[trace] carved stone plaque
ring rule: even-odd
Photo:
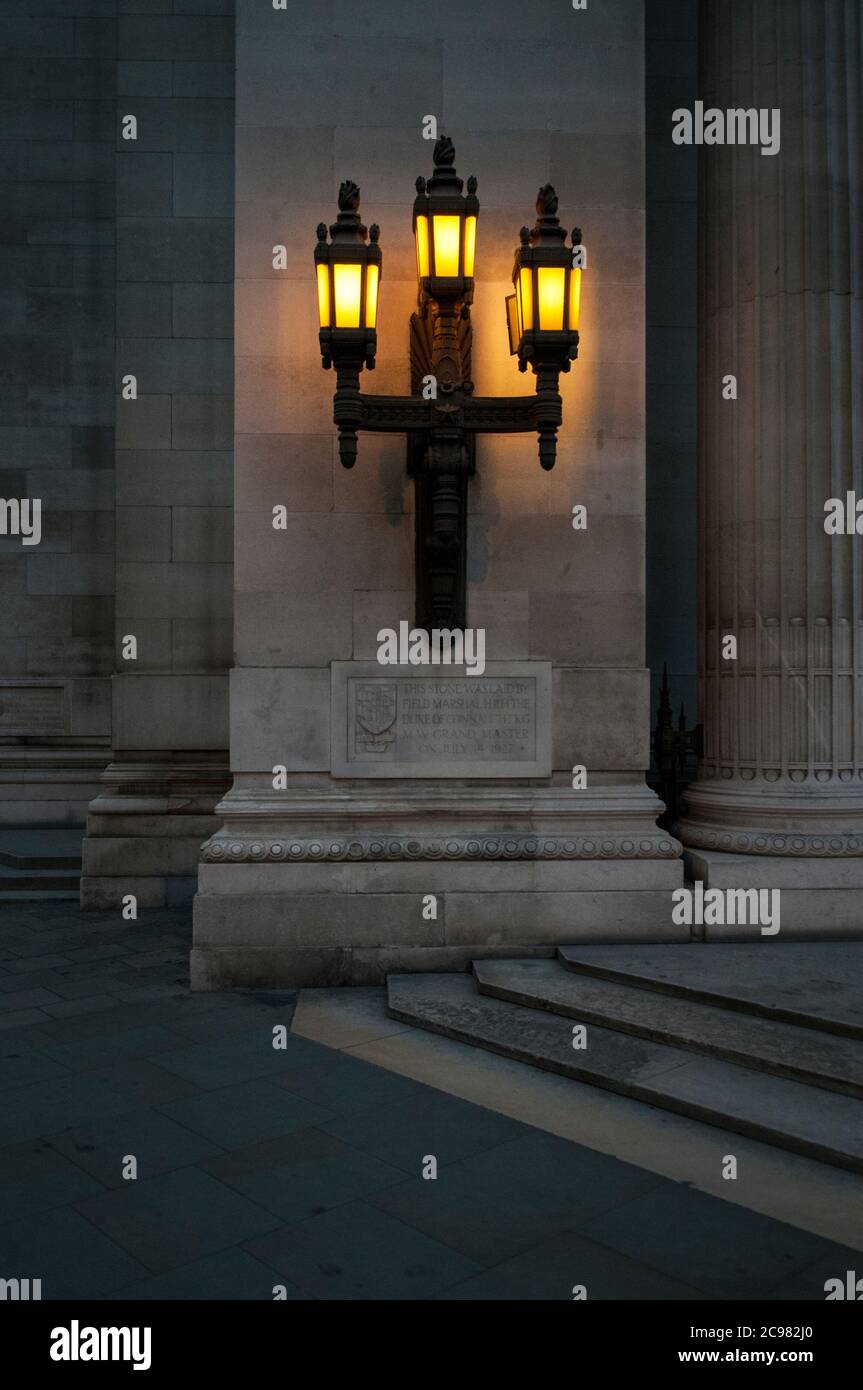
[[[333,776],[395,778],[545,777],[551,772],[551,663],[520,662],[488,663],[482,675],[468,675],[464,667],[441,666],[419,667],[333,662],[332,667],[332,770]]]
[[[61,684],[43,684],[27,681],[0,681],[0,737],[27,737],[61,735],[68,733],[68,723],[65,687]]]

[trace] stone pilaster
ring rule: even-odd
[[[707,107],[781,110],[781,148],[774,156],[756,146],[707,146],[701,151],[700,222],[700,688],[706,747],[700,778],[689,790],[680,838],[700,851],[799,858],[863,856],[863,576],[859,536],[825,534],[825,503],[853,491],[863,499],[863,306],[863,214],[859,178],[863,152],[863,107],[860,78],[861,7],[832,0],[707,0],[702,5],[701,97]],[[719,881],[710,854],[693,856],[698,874]],[[792,870],[762,866],[761,883],[775,882]],[[797,866],[796,887],[824,890],[823,873],[809,884]],[[737,400],[723,398],[723,378],[737,377]],[[724,639],[737,639],[737,660],[723,656]],[[857,919],[850,907],[839,924],[847,931]]]
[[[118,24],[115,417],[116,534],[115,669],[112,685],[112,760],[88,809],[81,895],[83,908],[114,909],[131,893],[142,908],[189,900],[195,890],[199,846],[218,825],[213,808],[228,786],[227,672],[231,661],[232,577],[233,72],[234,26],[229,4],[224,13],[155,15],[147,0],[127,0]],[[123,137],[131,117],[137,122],[133,139]]]

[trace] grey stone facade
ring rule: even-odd
[[[114,906],[128,892],[149,906],[181,900],[194,890],[198,845],[213,826],[212,807],[226,780],[227,675],[231,660],[233,276],[233,8],[213,1],[162,6],[125,0],[118,21],[116,349],[116,598],[112,760],[104,775],[105,791],[90,805],[82,891],[84,906]],[[125,399],[122,386],[131,374],[137,382],[137,399]],[[124,644],[132,636],[138,645],[135,660],[124,659]],[[123,138],[128,116],[137,121],[136,139]]]
[[[389,966],[458,968],[485,952],[548,950],[560,940],[672,937],[669,897],[684,872],[679,839],[655,825],[660,803],[644,784],[661,662],[694,720],[696,616],[707,755],[682,825],[691,870],[733,887],[742,855],[822,862],[769,869],[779,883],[824,897],[824,862],[837,869],[831,922],[845,934],[859,931],[854,865],[861,858],[860,593],[851,549],[820,531],[825,496],[857,488],[859,313],[859,14],[839,0],[800,0],[788,11],[759,1],[607,0],[577,12],[563,0],[485,4],[327,1],[278,9],[266,0],[3,0],[2,404],[0,494],[42,502],[41,543],[0,534],[0,822],[87,825],[81,902],[89,909],[195,901],[197,986],[377,980]],[[399,395],[409,389],[408,324],[417,293],[411,214],[414,175],[432,172],[427,116],[455,140],[459,170],[480,180],[471,377],[480,396],[534,391],[507,353],[503,316],[515,244],[542,182],[555,184],[565,224],[582,226],[587,251],[579,359],[561,381],[564,414],[554,472],[541,472],[532,436],[481,436],[468,497],[468,625],[486,631],[489,671],[545,672],[532,727],[474,756],[451,745],[411,764],[411,734],[396,727],[399,766],[389,778],[379,748],[356,745],[356,704],[338,693],[373,678],[378,631],[414,617],[414,493],[401,436],[362,434],[356,468],[341,468],[332,420],[333,374],[320,370],[312,253],[317,222],[333,217],[340,180],[358,179],[364,218],[380,222],[383,255],[377,369],[361,389]],[[783,153],[673,146],[670,113],[702,98],[784,106]],[[741,398],[719,408],[714,382],[738,363]],[[741,661],[727,670],[715,654],[721,631],[737,632]],[[789,919],[802,934],[812,900],[801,897]],[[570,525],[574,506],[587,508],[587,530]],[[778,282],[756,280],[772,257]]]
[[[0,699],[7,717],[0,716],[0,821],[7,823],[81,823],[110,751],[114,556],[112,375],[115,247],[114,101],[116,82],[114,6],[87,0],[33,4],[3,5],[0,126],[3,172],[0,266],[3,326],[0,332],[0,494],[5,499],[41,499],[42,542],[26,547],[18,535],[0,534]],[[45,719],[46,699],[57,708]]]
[[[81,823],[91,805],[83,894],[85,906],[112,905],[127,891],[156,904],[193,888],[198,844],[213,827],[212,806],[226,779],[226,673],[231,661],[233,206],[233,6],[221,0],[9,0],[2,6],[4,211],[2,268],[4,309],[0,492],[4,498],[40,498],[43,522],[39,546],[26,547],[18,536],[0,536],[0,689],[0,818],[7,823]],[[123,637],[137,638],[137,660],[123,660]],[[137,118],[136,139],[123,139],[124,116]],[[134,375],[138,398],[124,399],[122,384]]]

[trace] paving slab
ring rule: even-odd
[[[481,1266],[429,1236],[361,1202],[352,1202],[244,1244],[244,1248],[259,1260],[271,1266],[312,1297],[330,1300],[424,1300],[480,1271]]]
[[[312,1009],[299,1007],[315,1039],[292,1036],[276,1070],[269,1067],[273,1024],[291,1025],[297,995],[283,992],[157,993],[186,975],[173,956],[188,945],[190,914],[152,910],[132,928],[61,904],[0,908],[5,993],[86,981],[75,1015],[49,1019],[42,1009],[10,1009],[2,1042],[0,1146],[0,1264],[42,1274],[44,1298],[272,1299],[275,1285],[285,1284],[288,1298],[571,1299],[574,1282],[587,1283],[589,1298],[704,1298],[691,1277],[737,1234],[759,1288],[782,1276],[771,1297],[823,1298],[824,1277],[854,1266],[855,1251],[823,1244],[815,1253],[789,1241],[770,1216],[843,1240],[840,1212],[854,1240],[854,1174],[689,1119],[703,1089],[719,1089],[718,1077],[697,1074],[715,1059],[676,1048],[681,1064],[660,1075],[682,1110],[664,1110],[385,1018],[382,992],[365,992],[359,1018],[351,1013],[355,991],[314,992]],[[616,1247],[615,1213],[713,1183],[725,1152],[739,1153],[740,1182],[719,1184],[718,1216],[695,1207],[692,1221],[704,1248],[701,1263],[656,1244],[635,1253]],[[154,980],[150,997],[107,1007],[113,961],[123,986]],[[386,1050],[421,1043],[428,1053],[421,1066],[394,1065]],[[122,1179],[122,1159],[129,1152],[139,1157],[139,1182]],[[437,1183],[422,1180],[423,1157],[432,1152],[440,1159]],[[325,1013],[336,1007],[340,1050],[331,1046]],[[689,1221],[688,1208],[662,1206],[665,1221]],[[546,1023],[559,1024],[569,1045],[571,1021],[544,1013]],[[758,1226],[753,1203],[766,1212],[766,1238]],[[263,1044],[269,1049],[265,1074],[256,1074]],[[446,1059],[452,1050],[461,1058],[457,1077]],[[652,1043],[614,1031],[625,1045]]]
[[[30,1277],[42,1278],[42,1300],[83,1300],[96,1299],[147,1275],[147,1268],[71,1207],[66,1206],[0,1224],[0,1268],[11,1271],[39,1271]]]
[[[548,1011],[586,1023],[604,1026],[635,1036],[713,1056],[843,1094],[863,1097],[863,1042],[678,997],[567,971],[558,962],[528,959],[516,961],[476,961],[473,972],[481,994]]]
[[[372,1204],[483,1264],[496,1264],[572,1228],[579,1222],[665,1184],[662,1179],[644,1170],[596,1154],[549,1135],[528,1132],[523,1136],[449,1166],[437,1182],[417,1178],[365,1199]]]
[[[814,943],[764,941],[758,944],[691,943],[687,945],[621,946],[567,946],[559,948],[558,955],[568,968],[602,978],[618,980],[645,988],[708,1002],[807,1027],[863,1039],[863,943],[822,942]]]
[[[191,1168],[124,1185],[123,1189],[83,1200],[76,1204],[76,1210],[153,1273],[161,1273],[278,1227],[279,1219],[200,1170]]]
[[[129,1189],[129,1180],[123,1178],[124,1156],[131,1153],[138,1159],[138,1180],[142,1181],[223,1154],[223,1149],[219,1144],[196,1133],[152,1108],[144,1107],[118,1115],[103,1116],[87,1123],[69,1128],[42,1142],[45,1148],[73,1162],[82,1172],[92,1175],[104,1188],[122,1190]]]
[[[172,1101],[158,1107],[161,1112],[200,1135],[228,1148],[274,1137],[331,1119],[333,1113],[324,1107],[297,1097],[260,1078],[240,1084],[225,1087]]]
[[[567,1232],[555,1236],[437,1295],[435,1301],[564,1301],[572,1304],[576,1285],[585,1289],[588,1302],[599,1300],[652,1301],[702,1301],[707,1297],[684,1280],[670,1278],[644,1263],[573,1232]]]
[[[240,1248],[234,1247],[191,1262],[177,1269],[124,1287],[108,1296],[109,1300],[134,1301],[146,1300],[151,1301],[201,1300],[210,1301],[273,1301],[275,1287],[278,1283],[286,1289],[282,1301],[309,1301],[309,1296],[290,1284],[286,1285],[284,1278]]]
[[[775,1288],[824,1257],[830,1257],[842,1270],[847,1251],[806,1232],[741,1210],[721,1200],[691,1191],[682,1185],[669,1185],[578,1225],[579,1234],[659,1269],[668,1278],[686,1270],[686,1280],[712,1299],[769,1299]],[[810,1290],[808,1297],[818,1297],[818,1291]]]

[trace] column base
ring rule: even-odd
[[[763,937],[759,926],[705,926],[698,931],[706,941],[822,941],[863,939],[863,859],[818,857],[812,859],[724,853],[687,848],[684,855],[687,877],[704,883],[706,889],[776,889],[780,891],[780,933],[769,938]]]
[[[42,744],[12,744],[0,747],[0,824],[18,827],[24,826],[55,825],[80,826],[84,824],[89,803],[98,794],[100,778],[112,754],[108,743],[100,746],[95,742],[91,745],[74,746]]]
[[[120,910],[124,896],[134,895],[139,908],[189,905],[195,893],[201,845],[221,824],[214,809],[230,782],[226,753],[165,756],[163,760],[149,753],[137,759],[131,756],[110,764],[102,775],[103,789],[88,807],[86,836],[83,843],[81,910]]]
[[[734,854],[804,858],[815,857],[838,858],[863,856],[863,782],[855,775],[834,783],[806,777],[802,772],[797,780],[794,774],[769,781],[763,778],[702,779],[689,786],[685,791],[686,812],[674,829],[686,846]]]
[[[451,791],[357,787],[292,793],[290,800],[250,788],[236,787],[218,809],[227,823],[204,847],[194,911],[194,948],[190,959],[194,989],[380,984],[388,972],[464,970],[479,956],[552,955],[557,945],[574,942],[686,941],[690,931],[672,923],[672,890],[684,883],[679,843],[654,824],[662,804],[647,787],[626,784],[579,792],[574,810],[572,793],[564,787],[512,789],[468,785]]]

